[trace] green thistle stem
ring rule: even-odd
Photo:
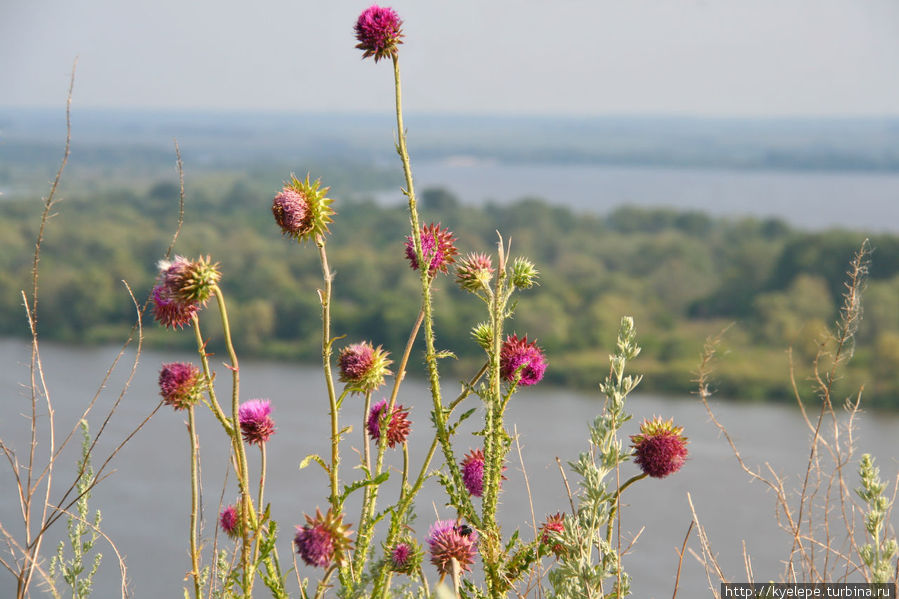
[[[621,494],[622,494],[624,490],[632,484],[647,477],[648,473],[642,473],[629,478],[624,484],[620,486],[616,493],[614,502],[612,505],[610,512],[607,526],[606,541],[611,544],[612,537],[614,526],[614,521],[619,507]]]
[[[205,343],[202,337],[198,315],[194,314],[192,318],[193,329],[197,343],[198,353],[200,357],[207,385],[206,389],[208,398],[207,404],[217,419],[223,427],[230,438],[233,434],[233,426],[231,422],[224,413],[217,399],[213,384],[213,376],[208,361],[208,356],[205,350]]]
[[[331,368],[332,342],[330,331],[330,305],[333,275],[330,270],[325,247],[325,239],[319,235],[314,239],[319,251],[324,283],[324,290],[320,290],[319,296],[322,308],[322,360],[330,407],[331,439],[330,485],[331,489],[329,501],[336,514],[340,512],[339,497],[339,429],[338,406]]]
[[[191,405],[188,409],[188,430],[190,446],[190,471],[191,491],[190,534],[190,553],[192,569],[191,574],[193,581],[195,599],[201,599],[201,587],[199,561],[199,553],[197,544],[198,528],[197,522],[199,509],[198,447],[194,409]]]
[[[255,530],[257,526],[256,516],[249,488],[249,479],[247,459],[239,425],[239,364],[232,340],[226,303],[222,292],[218,284],[213,284],[213,291],[219,308],[226,347],[231,363],[228,367],[232,374],[232,441],[236,462],[241,502],[242,522],[246,525],[241,527],[242,534],[241,565],[243,572],[243,579],[244,593],[251,597],[254,578],[251,560],[252,542],[249,529]]]

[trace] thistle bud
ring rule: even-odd
[[[513,265],[511,278],[514,286],[519,289],[528,289],[537,284],[536,282],[539,272],[531,261],[523,257],[519,257],[514,260]]]

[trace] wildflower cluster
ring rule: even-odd
[[[456,234],[439,223],[419,224],[401,110],[397,109],[398,148],[407,180],[411,236],[396,237],[410,266],[421,279],[421,309],[402,356],[395,365],[388,351],[368,340],[347,344],[334,357],[336,337],[331,328],[334,277],[327,258],[327,236],[335,214],[322,182],[293,177],[273,198],[270,211],[283,236],[298,242],[315,241],[324,281],[317,292],[321,307],[322,368],[330,420],[330,454],[306,456],[300,468],[314,462],[322,467],[328,476],[327,512],[304,513],[305,523],[297,526],[292,543],[302,567],[322,570],[314,596],[320,599],[336,577],[343,596],[391,597],[392,574],[403,574],[427,584],[425,557],[441,581],[451,575],[457,588],[478,559],[482,562],[484,591],[470,580],[463,581],[472,596],[505,597],[539,559],[552,555],[559,561],[550,578],[557,591],[574,584],[601,591],[602,580],[621,573],[619,555],[600,534],[600,526],[611,526],[619,495],[635,478],[611,493],[602,478],[632,455],[622,449],[617,434],[626,419],[623,400],[638,381],[623,375],[624,363],[637,355],[632,321],[624,320],[611,374],[602,387],[610,402],[591,430],[593,448],[571,466],[586,480],[576,515],[549,515],[534,539],[526,542],[516,530],[506,542],[497,515],[512,437],[504,426],[505,410],[515,394],[543,380],[548,360],[535,338],[503,331],[516,306],[513,295],[538,285],[539,270],[528,258],[509,256],[511,248],[500,236],[495,254],[472,250],[459,259]],[[226,303],[218,284],[221,274],[209,257],[190,260],[179,256],[162,264],[153,290],[154,316],[164,327],[175,329],[193,324],[202,368],[184,362],[164,364],[158,380],[163,401],[177,410],[188,409],[192,467],[191,572],[195,599],[200,599],[206,579],[200,564],[198,467],[193,407],[201,402],[210,408],[226,433],[239,493],[236,502],[219,508],[218,527],[234,544],[230,567],[223,556],[220,584],[211,594],[251,597],[257,575],[276,599],[287,597],[277,549],[277,526],[264,499],[268,442],[276,430],[270,399],[242,400],[238,361],[231,338]],[[473,328],[474,342],[483,349],[485,362],[452,402],[443,399],[438,362],[452,353],[437,350],[431,284],[438,273],[454,275],[457,285],[484,303],[487,319]],[[412,429],[409,409],[396,401],[418,334],[423,336],[434,428],[432,447],[424,462],[413,467],[407,445]],[[632,438],[635,460],[648,476],[664,477],[680,468],[686,458],[686,439],[671,421],[656,420],[645,424]],[[398,49],[402,41],[402,22],[392,9],[373,6],[361,13],[354,30],[364,58],[393,59],[398,108],[400,104]],[[231,405],[228,412],[219,405],[198,312],[215,294],[232,376]],[[445,460],[438,472],[456,519],[437,519],[422,540],[416,539],[414,499],[433,469],[431,461],[439,446]],[[481,398],[484,427],[475,433],[479,445],[459,460],[455,451],[459,424],[477,410],[471,407],[458,417],[453,410],[471,395]],[[361,434],[362,440],[352,481],[342,469],[341,446],[347,436]],[[380,505],[398,453],[387,450],[402,447],[401,481],[397,498],[387,506]],[[361,494],[361,509],[355,526],[346,520],[347,499],[355,493]],[[341,422],[344,407],[361,408],[361,432]],[[576,570],[593,547],[601,548],[601,563]],[[390,367],[397,368],[390,396],[373,402],[372,396],[395,374]],[[246,452],[259,450],[259,467],[252,467]],[[380,538],[381,555],[374,559],[374,540]],[[307,597],[308,579],[301,579],[301,595]],[[379,534],[374,528],[383,521],[387,529]]]

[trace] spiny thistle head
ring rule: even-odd
[[[685,462],[687,457],[687,438],[682,435],[683,427],[674,426],[673,419],[665,421],[660,417],[656,417],[651,421],[645,419],[641,425],[639,434],[631,436],[632,446],[634,450],[635,462],[641,469],[645,473],[652,477],[663,478],[679,470]]]
[[[335,213],[330,206],[333,200],[324,196],[330,188],[320,188],[320,180],[311,183],[308,173],[305,180],[299,180],[292,174],[290,184],[285,185],[281,192],[276,195],[273,201],[272,208],[273,215],[283,234],[293,238],[300,242],[304,242],[319,236],[323,236],[329,232],[328,224],[332,222],[331,216]]]
[[[173,262],[160,262],[160,272],[166,285],[176,297],[187,303],[195,303],[203,306],[211,296],[221,276],[217,263],[212,263],[209,256],[202,256],[192,261],[178,255]]]
[[[389,353],[383,350],[381,346],[374,347],[369,341],[348,345],[340,353],[338,357],[338,363],[340,371],[340,381],[346,383],[353,393],[365,393],[372,392],[385,383],[385,376],[392,374],[388,367],[393,362],[388,358]]]
[[[448,266],[453,263],[458,252],[454,245],[455,239],[452,232],[447,229],[441,229],[440,223],[432,223],[421,228],[420,232],[423,258],[429,265],[429,273],[432,277],[438,272],[448,273]],[[414,270],[419,270],[419,263],[416,255],[413,238],[408,235],[405,247],[406,256]]]
[[[164,403],[172,407],[176,410],[183,410],[195,405],[202,400],[202,394],[207,387],[205,378],[198,367],[189,363],[176,362],[163,364],[158,379],[160,390]]]
[[[537,383],[542,379],[547,365],[543,351],[537,346],[536,341],[528,342],[527,336],[520,339],[514,334],[507,337],[502,345],[500,357],[500,375],[509,382],[513,382],[518,378],[518,386],[529,386]]]
[[[436,566],[440,574],[445,575],[452,573],[452,559],[456,560],[464,573],[470,571],[477,552],[478,533],[467,525],[457,524],[451,520],[439,520],[431,526],[427,540],[431,557],[430,562]]]
[[[222,509],[219,518],[219,523],[222,530],[231,538],[236,538],[239,534],[239,525],[240,521],[236,506],[234,505],[229,505]]]
[[[470,451],[464,458],[460,464],[463,483],[470,494],[476,497],[482,497],[483,493],[483,478],[485,461],[483,452],[480,448]]]
[[[339,564],[344,563],[352,546],[350,525],[342,522],[343,514],[334,514],[331,508],[324,516],[317,507],[315,518],[305,515],[306,523],[303,527],[297,525],[294,541],[297,552],[307,565],[326,568],[333,562]]]
[[[392,548],[387,548],[386,552],[390,570],[395,573],[399,573],[408,575],[412,575],[418,571],[423,559],[423,550],[416,540],[409,538],[404,538],[394,544]]]
[[[244,440],[250,444],[261,445],[267,441],[275,431],[275,425],[271,415],[271,405],[269,400],[263,399],[251,399],[239,406],[238,415],[239,423]]]
[[[511,279],[514,286],[519,289],[528,289],[537,284],[536,282],[539,272],[531,261],[523,257],[519,257],[514,260],[513,265]]]
[[[152,293],[154,312],[154,318],[165,327],[174,329],[184,327],[192,322],[192,318],[202,305],[198,297],[199,292],[195,288],[190,287],[192,278],[191,273],[194,263],[183,257],[177,255],[173,261],[159,261],[158,266],[158,273]],[[203,302],[209,296],[206,292]]]
[[[456,267],[456,282],[464,289],[473,292],[488,288],[490,282],[493,276],[494,270],[491,259],[488,255],[481,253],[470,253],[460,260]]]
[[[399,444],[405,443],[410,432],[409,410],[400,405],[395,405],[386,425],[388,446],[392,448]],[[367,430],[371,438],[376,441],[379,441],[381,436],[381,419],[388,406],[387,400],[382,400],[371,407],[367,421]]]
[[[364,51],[362,59],[373,56],[376,63],[382,58],[393,57],[398,54],[398,45],[402,43],[403,34],[401,30],[402,21],[394,10],[390,8],[372,5],[359,16],[354,28],[356,37],[359,42],[355,47]]]
[[[540,545],[553,553],[557,557],[565,553],[565,547],[560,543],[555,541],[553,536],[564,532],[564,515],[560,513],[555,514],[547,517],[540,530]]]
[[[471,332],[472,336],[475,340],[485,351],[489,351],[492,345],[493,336],[492,332],[492,328],[488,323],[482,322],[474,326]]]

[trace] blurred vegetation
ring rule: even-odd
[[[468,206],[442,189],[429,189],[420,198],[425,221],[439,222],[456,232],[460,253],[494,250],[497,230],[512,244],[512,254],[530,257],[541,271],[540,286],[523,296],[510,329],[537,339],[549,357],[548,381],[590,388],[604,377],[598,370],[614,342],[621,315],[634,315],[644,349],[638,368],[646,374],[644,388],[680,394],[694,390],[693,371],[705,339],[733,323],[721,348],[727,351],[715,375],[719,396],[751,400],[791,400],[790,361],[786,352],[790,347],[797,383],[809,398],[811,365],[839,309],[846,266],[865,235],[847,231],[802,232],[776,220],[713,218],[702,213],[655,209],[621,208],[605,217],[585,215],[535,199],[523,199],[512,205]],[[185,256],[210,255],[220,263],[240,355],[315,361],[320,357],[319,303],[320,268],[315,247],[300,247],[280,235],[270,212],[270,199],[279,188],[276,178],[219,177],[188,188],[184,228],[175,251]],[[75,343],[119,341],[135,320],[135,310],[121,281],[126,280],[141,303],[153,285],[156,267],[177,224],[178,186],[160,181],[137,191],[105,190],[81,196],[71,192],[50,224],[43,251],[39,326],[43,338]],[[383,207],[335,183],[337,215],[327,244],[331,266],[336,272],[332,330],[352,342],[366,338],[399,355],[419,305],[418,279],[404,258],[403,244],[409,231],[405,206]],[[872,236],[874,251],[855,356],[838,390],[847,396],[863,385],[867,406],[899,408],[899,236]],[[20,290],[28,287],[39,202],[0,202],[0,335],[27,336]],[[436,283],[438,344],[458,355],[459,374],[482,358],[470,335],[470,327],[485,318],[481,302],[456,288],[452,277],[441,277]],[[151,345],[191,348],[194,336],[163,331],[146,317],[145,337]]]

